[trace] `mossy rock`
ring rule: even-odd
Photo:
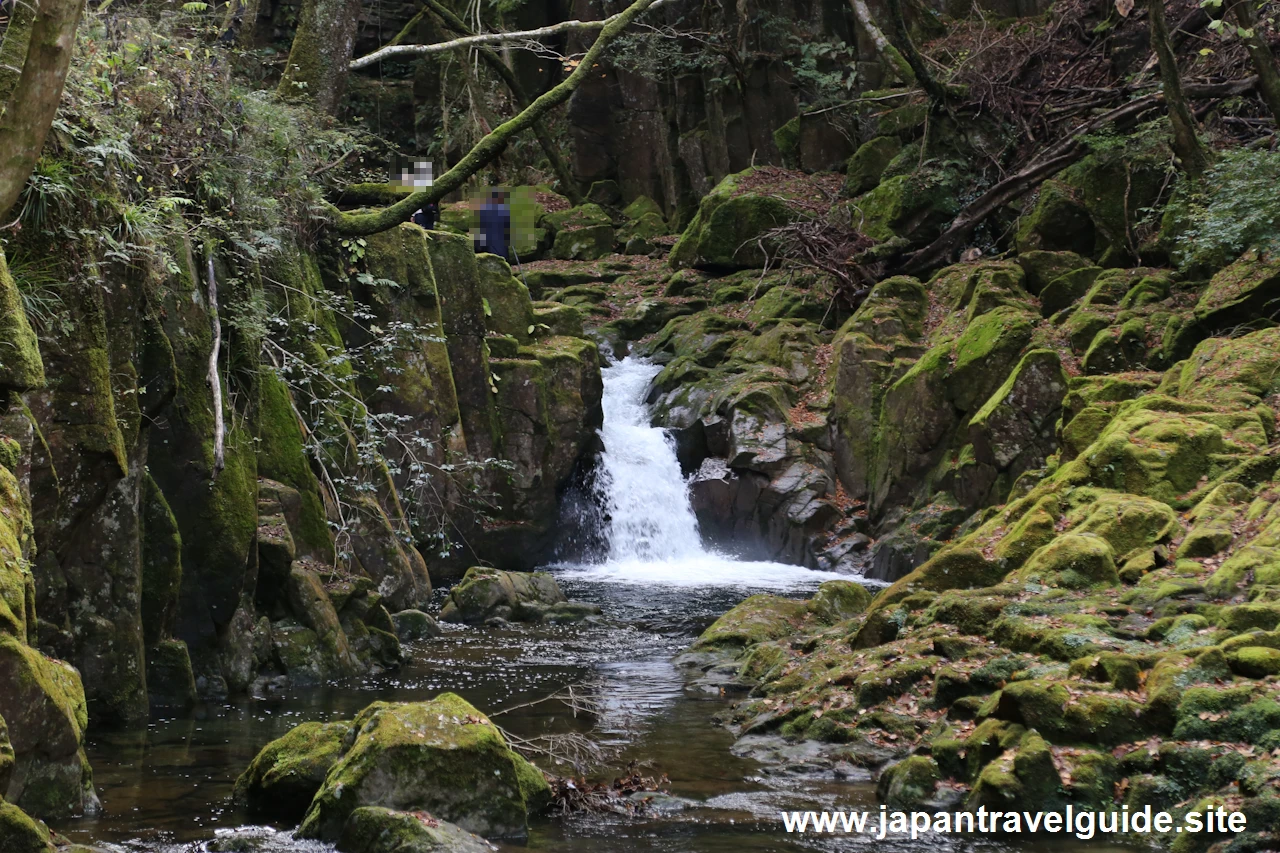
[[[753,304],[747,318],[749,322],[758,326],[762,326],[788,319],[801,319],[813,322],[820,322],[827,313],[827,305],[811,292],[794,287],[782,286],[771,288]]]
[[[976,412],[1006,380],[1009,370],[1018,362],[1023,350],[1031,340],[1033,325],[1033,316],[1016,308],[1001,306],[972,320],[955,344],[954,357],[947,383],[947,395],[959,410],[970,412]]]
[[[54,849],[48,828],[44,824],[33,819],[18,807],[8,802],[0,801],[0,847],[7,853],[53,853]]]
[[[454,824],[437,819],[423,812],[407,812],[375,807],[362,807],[353,811],[344,825],[336,845],[338,853],[491,853],[493,846],[483,839]]]
[[[633,222],[637,222],[648,216],[664,217],[664,213],[660,205],[648,196],[640,195],[623,209],[622,214],[625,219]]]
[[[1214,275],[1202,294],[1194,309],[1195,320],[1206,330],[1219,331],[1267,317],[1275,317],[1280,309],[1280,258],[1252,251]]]
[[[170,708],[187,709],[192,707],[197,699],[196,685],[190,656],[185,641],[170,639],[161,641],[148,649],[146,656],[146,678],[149,704],[153,708]]]
[[[887,166],[902,149],[902,142],[895,136],[877,136],[862,144],[847,162],[844,195],[852,197],[860,195],[873,189],[879,182]]]
[[[1075,190],[1060,180],[1050,179],[1042,184],[1034,205],[1019,221],[1015,237],[1015,244],[1020,254],[1037,250],[1054,251],[1065,251],[1087,256],[1093,253],[1096,239],[1094,225],[1087,207],[1077,198]]]
[[[441,629],[434,617],[419,610],[409,609],[392,614],[392,620],[394,624],[396,634],[402,642],[419,640],[436,637],[441,634]]]
[[[1246,677],[1260,679],[1280,675],[1280,649],[1258,646],[1246,646],[1231,653],[1228,658],[1232,670],[1238,674]]]
[[[808,610],[823,621],[832,624],[847,620],[864,612],[871,601],[872,597],[865,586],[853,581],[834,580],[824,582],[808,603]]]
[[[491,332],[512,337],[522,344],[530,342],[535,319],[532,302],[527,287],[514,277],[507,260],[488,253],[477,255],[476,263],[485,313],[485,326]]]
[[[1098,332],[1091,343],[1080,364],[1085,373],[1091,375],[1123,372],[1141,368],[1146,359],[1148,350],[1146,338],[1147,328],[1142,319],[1134,318],[1118,326],[1113,326]]]
[[[405,811],[425,811],[482,836],[526,836],[528,804],[534,775],[519,766],[526,761],[509,748],[499,730],[473,706],[454,694],[445,693],[428,702],[396,704],[378,702],[364,709],[353,722],[356,737],[340,761],[331,769],[298,830],[299,837],[338,840],[351,814],[360,807],[380,807]]]
[[[933,799],[941,776],[938,764],[928,756],[916,755],[885,768],[877,784],[877,794],[880,801],[892,808],[913,809],[923,805]]]
[[[981,770],[967,801],[968,809],[985,807],[990,810],[1025,809],[1046,809],[1061,799],[1060,794],[1061,781],[1048,744],[1038,733],[1028,732],[1021,739],[1015,751],[1000,756]]]
[[[690,648],[691,651],[703,651],[720,650],[741,651],[760,643],[785,637],[793,633],[798,623],[809,610],[808,603],[766,594],[752,595],[723,615],[704,631]]]
[[[1100,536],[1087,533],[1067,533],[1034,553],[1018,572],[1017,579],[1072,589],[1084,589],[1115,586],[1120,583],[1111,546]]]
[[[855,200],[851,220],[853,228],[878,241],[888,241],[897,238],[918,241],[935,233],[959,211],[957,174],[927,167],[921,172],[885,178],[873,189]]]
[[[770,195],[746,193],[739,194],[739,183],[756,170],[749,169],[743,172],[728,176],[701,200],[697,213],[671,251],[668,261],[674,269],[693,267],[716,270],[728,270],[764,267],[771,247],[760,245],[762,236],[771,229],[792,221],[795,214],[785,202]]]
[[[263,748],[235,782],[234,799],[252,813],[292,823],[302,818],[329,771],[341,759],[346,747],[346,738],[353,728],[350,720],[330,723],[310,722],[301,724]]]
[[[1055,251],[1034,250],[1018,254],[1016,261],[1024,270],[1026,277],[1026,289],[1034,295],[1039,295],[1049,283],[1071,272],[1093,266],[1092,262],[1083,256],[1069,251]]]
[[[1040,292],[1041,312],[1043,317],[1050,317],[1075,303],[1084,297],[1101,271],[1101,267],[1087,266],[1072,269],[1047,283]]]
[[[552,576],[545,572],[528,573],[503,571],[480,567],[472,567],[458,584],[453,587],[441,611],[440,621],[479,624],[495,616],[516,621],[540,621],[546,608],[566,602],[566,598]]]
[[[611,224],[600,224],[561,230],[556,233],[551,252],[552,257],[561,260],[587,261],[600,259],[612,253],[615,242],[615,233]]]
[[[1029,680],[1011,683],[990,701],[995,716],[1034,729],[1053,743],[1076,743],[1092,745],[1111,745],[1128,742],[1142,737],[1145,728],[1142,718],[1142,705],[1127,697],[1103,693],[1082,693],[1074,695],[1061,683],[1044,680]]]
[[[0,387],[20,392],[41,388],[45,385],[45,374],[37,339],[24,310],[21,295],[10,272],[4,253],[0,250]]]
[[[1006,380],[991,396],[970,421],[969,436],[977,459],[1005,470],[1019,461],[1018,472],[1034,466],[1052,450],[1054,426],[1059,418],[1068,386],[1068,378],[1055,351],[1038,348],[1023,356]]]

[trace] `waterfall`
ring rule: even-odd
[[[648,409],[643,400],[650,381],[661,370],[658,366],[629,357],[604,369],[604,421],[601,435],[605,448],[597,487],[608,517],[609,557],[612,561],[659,561],[705,556],[684,478],[670,437],[661,429],[650,426]]]
[[[604,369],[603,426],[601,432],[604,448],[595,485],[595,498],[606,514],[607,558],[601,563],[560,565],[561,576],[638,585],[699,587],[730,586],[742,588],[781,589],[814,586],[824,580],[847,577],[780,563],[737,561],[704,548],[672,440],[663,429],[652,427],[645,397],[650,383],[661,367],[629,356]]]

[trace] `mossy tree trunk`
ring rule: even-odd
[[[39,156],[59,103],[74,50],[75,33],[83,10],[84,0],[42,0],[32,21],[28,46],[20,74],[0,120],[0,216],[6,214],[17,201]]]
[[[567,164],[561,156],[543,121],[539,118],[532,121],[531,128],[560,184],[561,192],[576,206],[583,202],[583,195]],[[527,94],[512,70],[495,51],[487,47],[478,47],[479,54],[489,67],[503,82],[509,91],[513,101],[520,111],[528,108],[530,101]],[[474,35],[464,22],[438,0],[426,0],[426,8],[439,17],[445,26],[460,36]]]
[[[384,231],[408,220],[414,211],[427,204],[435,202],[462,186],[469,178],[496,158],[512,138],[530,127],[532,123],[567,100],[589,74],[595,73],[608,45],[657,0],[635,0],[627,9],[610,19],[573,72],[560,83],[533,101],[529,106],[485,136],[451,169],[434,182],[432,188],[411,194],[399,202],[373,213],[348,213],[333,211],[336,231],[345,236],[360,236]]]
[[[891,70],[905,83],[913,85],[916,81],[916,76],[911,66],[896,47],[892,44],[876,22],[865,0],[849,0],[856,19],[871,40],[882,61]]]
[[[1275,60],[1268,44],[1259,30],[1257,14],[1253,4],[1256,0],[1239,0],[1230,8],[1239,26],[1246,33],[1242,37],[1250,55],[1254,68],[1258,75],[1258,91],[1278,125],[1280,125],[1280,74],[1277,70]]]
[[[1164,95],[1172,127],[1173,143],[1174,150],[1181,161],[1183,169],[1191,176],[1198,176],[1204,172],[1208,164],[1207,156],[1196,134],[1196,125],[1183,90],[1176,58],[1171,42],[1164,7],[1164,0],[1147,0],[1151,46],[1158,59]]]
[[[361,0],[303,0],[296,31],[285,70],[278,87],[278,93],[287,100],[310,100],[322,112],[335,114],[344,90],[353,50]]]
[[[890,15],[890,25],[899,50],[914,74],[915,82],[923,88],[934,108],[940,108],[945,104],[947,97],[946,89],[935,78],[911,39],[907,25],[901,0],[886,0]]]

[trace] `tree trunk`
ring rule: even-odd
[[[1196,125],[1184,94],[1176,59],[1171,43],[1164,11],[1164,0],[1147,0],[1151,46],[1158,59],[1164,94],[1172,127],[1174,151],[1181,161],[1184,171],[1194,177],[1203,173],[1208,164],[1207,156],[1196,134]]]
[[[49,129],[56,113],[75,46],[75,36],[85,0],[41,0],[31,28],[28,48],[22,70],[0,120],[0,216],[7,214],[16,202],[39,156]]]
[[[660,0],[637,0],[624,11],[610,18],[579,64],[567,78],[536,99],[524,110],[495,129],[472,148],[455,166],[434,182],[428,190],[417,192],[380,211],[369,213],[349,213],[333,210],[336,232],[345,236],[359,236],[385,231],[409,219],[413,212],[427,204],[435,202],[462,186],[469,178],[499,155],[509,140],[531,126],[533,122],[566,101],[588,75],[595,72],[607,46],[630,25],[636,17]]]
[[[322,113],[335,114],[343,94],[353,50],[361,0],[304,0],[286,68],[277,89],[282,98],[293,100],[310,100]]]
[[[230,0],[227,6],[222,29],[218,39],[225,44],[237,44],[242,46],[251,44],[255,33],[257,20],[259,12],[260,0]]]
[[[1242,39],[1248,50],[1256,72],[1259,78],[1258,85],[1259,93],[1280,128],[1280,74],[1277,70],[1274,56],[1259,30],[1256,11],[1253,6],[1254,0],[1238,0],[1231,9],[1240,27],[1250,34]]]
[[[911,66],[896,47],[895,48],[877,24],[865,0],[850,0],[850,4],[857,20],[872,41],[882,61],[886,65],[893,70],[904,83],[916,84],[916,76]]]
[[[946,90],[931,73],[910,37],[906,22],[901,0],[887,0],[890,16],[891,27],[898,47],[915,76],[917,84],[922,87],[936,109],[945,104],[947,96]]]
[[[575,205],[581,204],[584,199],[580,188],[541,119],[536,119],[531,126],[532,130],[559,181],[561,192]],[[490,48],[482,46],[478,48],[481,57],[508,89],[518,110],[525,110],[529,105],[529,98],[511,68]],[[426,0],[427,7],[442,20],[445,26],[461,36],[473,35],[468,26],[450,10],[437,0]]]

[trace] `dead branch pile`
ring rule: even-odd
[[[589,783],[584,779],[565,778],[552,780],[552,813],[563,816],[582,813],[611,813],[629,816],[639,816],[646,813],[652,798],[644,795],[665,793],[662,789],[670,784],[666,774],[656,778],[643,775],[639,764],[633,761],[628,765],[624,776],[614,779],[612,783]]]

